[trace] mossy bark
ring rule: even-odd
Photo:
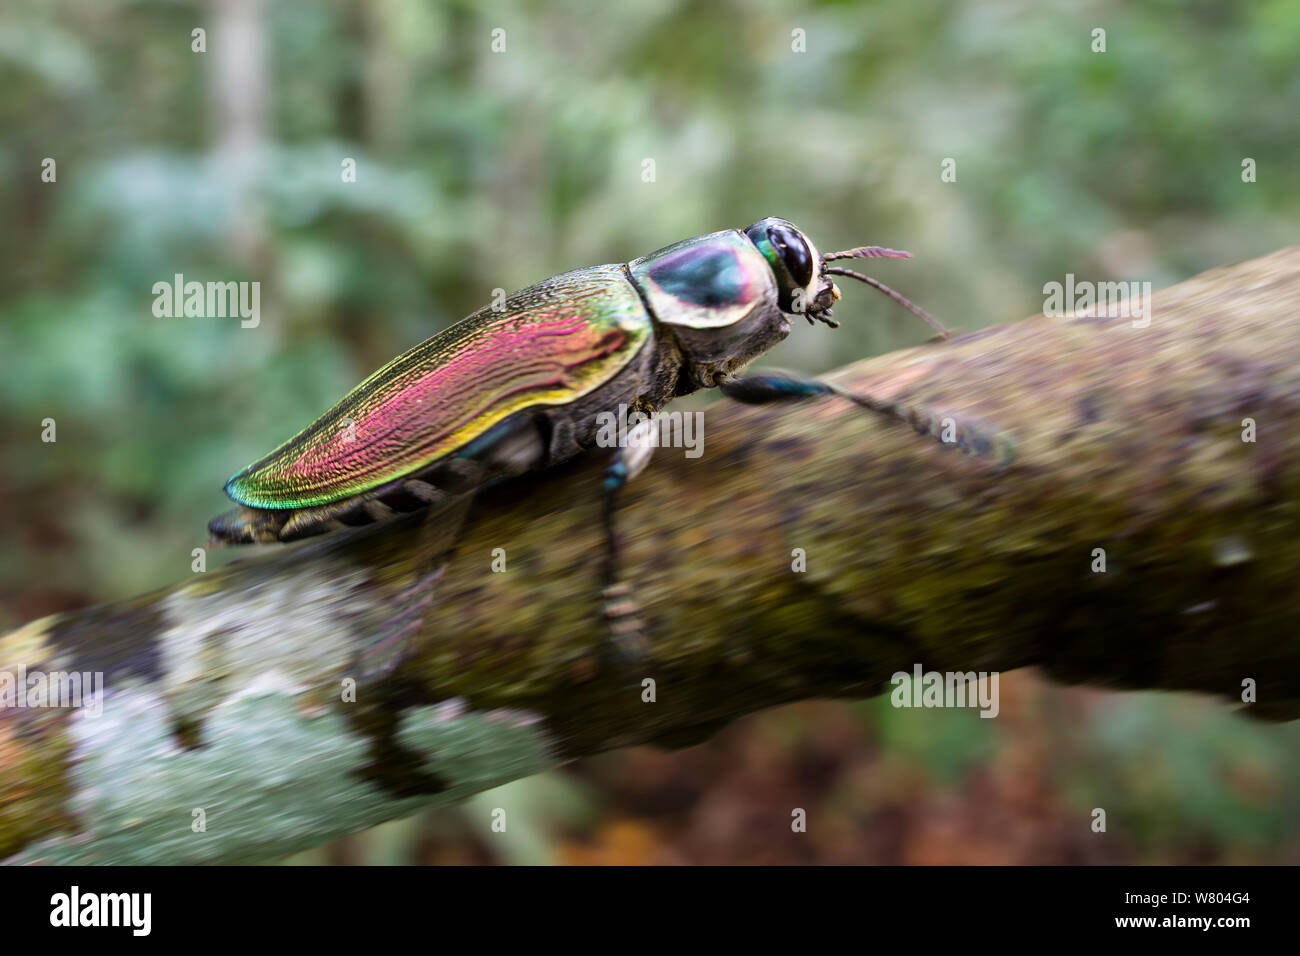
[[[589,459],[497,489],[476,501],[449,561],[442,556],[449,519],[403,520],[259,554],[152,595],[41,620],[0,639],[0,670],[103,672],[108,690],[102,718],[56,709],[11,709],[0,714],[0,854],[24,861],[225,862],[281,855],[592,752],[646,742],[683,745],[750,711],[809,697],[877,695],[898,670],[997,671],[1036,665],[1065,681],[1212,693],[1235,703],[1253,681],[1258,716],[1300,717],[1300,540],[1295,533],[1300,479],[1300,247],[1201,276],[1156,295],[1148,327],[1124,318],[1036,318],[855,364],[832,377],[843,385],[1012,436],[1017,456],[1007,469],[944,447],[839,399],[760,409],[721,404],[706,410],[703,457],[664,448],[623,498],[624,565],[647,624],[648,648],[640,661],[611,656],[599,601],[601,460]],[[404,655],[389,671],[365,677],[379,649]]]

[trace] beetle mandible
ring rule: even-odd
[[[926,432],[915,414],[893,403],[847,393],[828,383],[779,372],[740,376],[740,369],[789,335],[793,315],[835,327],[830,310],[841,294],[830,276],[846,276],[867,283],[926,320],[946,339],[948,331],[910,301],[870,277],[828,263],[849,258],[905,258],[910,254],[874,246],[820,254],[809,237],[786,220],[766,217],[743,231],[728,230],[683,240],[629,263],[594,266],[552,277],[508,296],[502,308],[486,307],[424,341],[378,370],[297,435],[229,479],[224,490],[241,507],[209,522],[214,544],[289,541],[436,505],[498,480],[556,464],[596,445],[597,415],[624,407],[650,414],[675,397],[713,386],[743,403],[765,403],[840,394],[880,414],[907,421]],[[605,482],[608,551],[604,576],[606,609],[616,632],[637,628],[627,589],[617,578],[613,524],[617,492],[647,463],[649,443],[641,446],[634,433],[627,448],[615,449]]]

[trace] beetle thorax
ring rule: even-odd
[[[672,326],[661,326],[678,346],[681,380],[677,390],[680,395],[702,388],[714,387],[719,379],[736,373],[787,337],[791,330],[790,320],[775,307],[761,306],[744,321],[722,329],[698,330]]]
[[[780,307],[776,277],[764,256],[745,235],[734,229],[681,241],[628,264],[629,273],[645,301],[660,337],[670,337],[677,345],[683,381],[677,387],[678,394],[713,385],[722,376],[735,372],[785,338],[790,333],[790,323]]]

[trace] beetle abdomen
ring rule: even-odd
[[[209,531],[214,541],[229,544],[246,544],[296,540],[313,535],[374,522],[396,514],[418,510],[445,499],[445,495],[429,484],[419,480],[398,480],[391,488],[356,496],[326,505],[296,509],[268,509],[241,507],[214,518],[209,523]]]
[[[216,540],[227,543],[249,543],[293,540],[343,528],[359,526],[447,502],[493,480],[518,475],[547,463],[552,451],[547,439],[551,431],[544,413],[521,412],[502,421],[468,445],[412,473],[374,489],[325,504],[293,509],[266,509],[246,506],[212,520],[208,527]]]
[[[227,481],[226,492],[241,505],[263,509],[298,509],[332,504],[381,487],[474,443],[508,417],[531,407],[569,404],[603,385],[630,363],[650,336],[651,322],[640,299],[618,265],[583,269],[553,278],[508,297],[502,310],[483,309],[408,351],[379,370],[298,435]]]

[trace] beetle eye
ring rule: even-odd
[[[807,286],[813,278],[813,265],[810,250],[801,235],[795,230],[787,226],[777,225],[768,228],[768,238],[780,254],[785,265],[795,283],[800,286]]]

